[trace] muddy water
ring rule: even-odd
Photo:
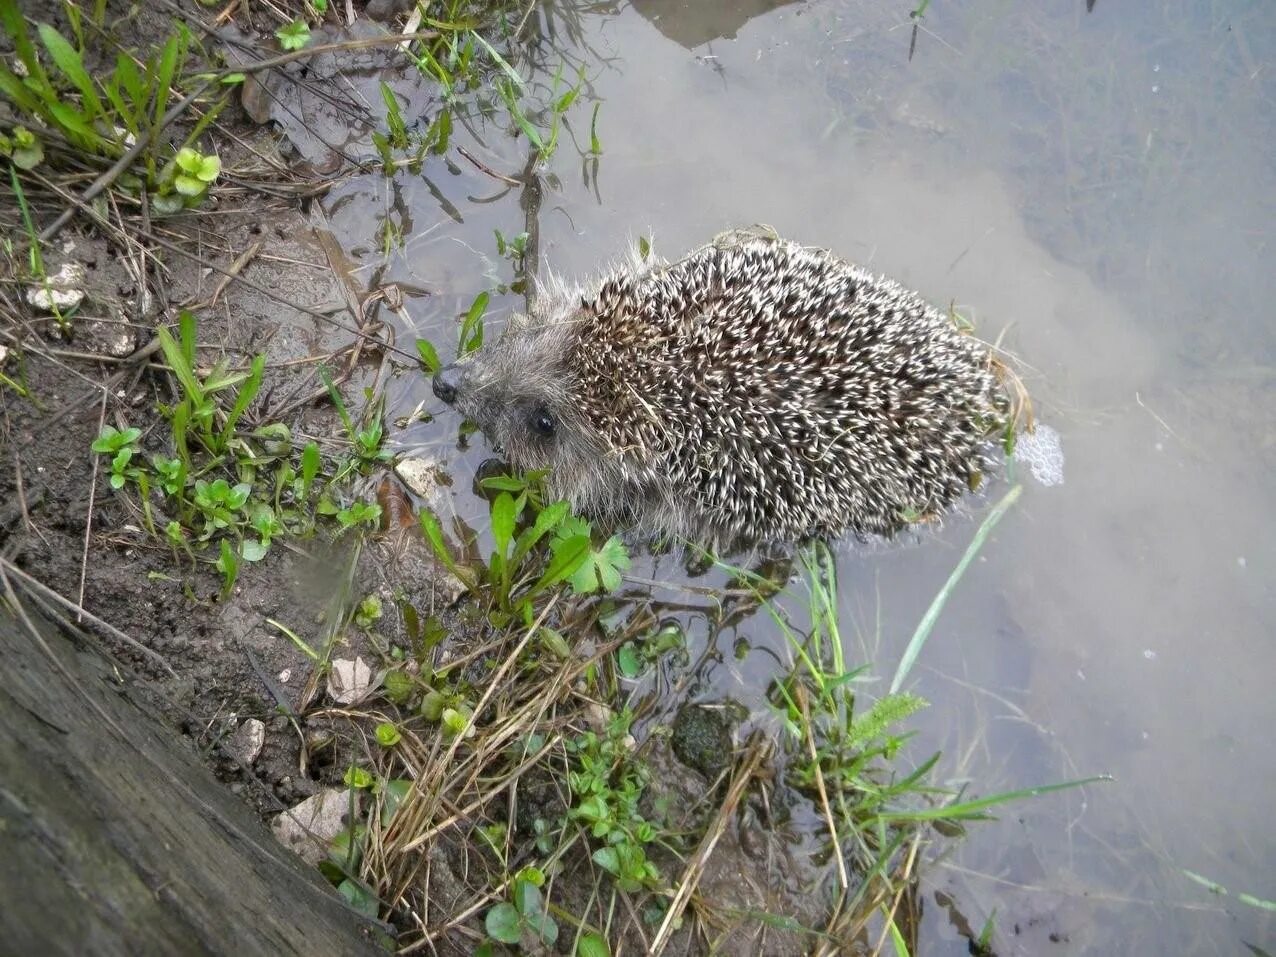
[[[657,250],[676,255],[730,225],[766,222],[790,237],[832,248],[963,310],[1022,359],[1040,416],[1063,434],[1067,481],[1054,488],[1028,485],[959,586],[913,673],[910,686],[932,701],[912,753],[943,749],[945,777],[985,793],[1107,772],[1115,782],[1022,803],[975,831],[956,853],[931,869],[923,910],[922,953],[966,953],[944,895],[977,930],[996,909],[998,953],[1234,954],[1276,945],[1276,915],[1238,900],[1237,891],[1276,900],[1275,753],[1276,575],[1276,315],[1276,13],[1252,3],[1082,4],[932,3],[914,39],[907,4],[730,2],[636,2],[540,21],[546,71],[563,59],[587,63],[605,155],[594,164],[567,137],[547,168],[538,220],[541,261],[566,274],[587,273],[654,232]],[[396,279],[430,291],[411,305],[418,330],[450,349],[457,317],[477,294],[513,277],[492,239],[524,230],[523,196],[452,153],[415,175],[353,179],[328,200],[330,222],[370,282]],[[915,625],[963,551],[990,502],[979,502],[936,533],[886,548],[843,550],[839,585],[849,656],[890,675]],[[701,698],[733,697],[755,708],[783,644],[756,618],[738,629],[758,651],[705,670]],[[484,508],[464,490],[479,454],[458,450],[452,421],[408,428],[399,440],[446,457],[455,469],[457,511],[480,525]],[[502,131],[499,119],[458,132],[458,141],[491,168],[516,173],[525,166],[525,142]],[[400,379],[391,397],[399,414],[430,398],[424,382]],[[577,144],[588,145],[588,97],[570,115]],[[492,326],[521,300],[513,293],[492,297]],[[385,256],[379,247],[387,220],[405,243]],[[1183,870],[1218,880],[1231,895],[1212,895]]]

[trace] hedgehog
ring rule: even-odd
[[[730,233],[674,262],[637,258],[581,289],[551,280],[535,297],[527,313],[512,316],[501,339],[435,373],[432,392],[477,426],[516,470],[547,470],[548,493],[594,519],[723,552],[763,543],[893,535],[913,523],[936,518],[979,483],[1010,407],[993,351],[911,290],[827,252],[766,235]]]

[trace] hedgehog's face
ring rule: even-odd
[[[519,470],[561,469],[580,455],[584,435],[571,393],[572,377],[566,365],[570,324],[520,316],[514,317],[499,341],[440,370],[433,378],[434,395],[453,406],[463,417],[475,423],[493,445]]]

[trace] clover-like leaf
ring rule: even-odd
[[[379,744],[383,747],[391,747],[399,743],[402,737],[401,733],[396,726],[388,722],[382,722],[377,725],[374,732],[376,738]]]
[[[175,160],[176,166],[189,175],[194,176],[199,172],[203,159],[202,155],[197,151],[188,147],[182,147],[176,155]]]
[[[618,536],[612,536],[600,549],[591,549],[588,557],[569,579],[574,594],[587,594],[595,592],[611,593],[621,585],[621,571],[629,567],[630,559],[627,550]]]
[[[190,197],[196,197],[203,193],[206,188],[206,184],[196,177],[179,174],[174,178],[174,186],[177,192],[183,196]]]
[[[298,19],[276,30],[275,34],[282,48],[287,51],[292,51],[304,48],[310,40],[310,28],[303,20]]]
[[[201,161],[198,168],[193,173],[194,176],[206,184],[211,184],[221,172],[221,162],[219,157],[215,155],[201,156]]]

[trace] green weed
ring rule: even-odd
[[[192,42],[189,30],[179,22],[164,43],[143,55],[120,49],[111,68],[91,73],[85,63],[84,35],[77,6],[65,5],[76,40],[74,44],[48,23],[37,23],[34,36],[15,0],[0,0],[0,28],[9,38],[24,76],[0,63],[0,91],[18,115],[49,131],[43,146],[24,125],[15,127],[7,151],[0,140],[0,149],[17,168],[28,169],[45,160],[49,138],[76,154],[111,161],[118,160],[137,143],[143,144],[137,163],[117,181],[122,187],[135,193],[143,186],[155,197],[175,197],[156,202],[156,212],[172,211],[200,201],[220,169],[215,157],[202,155],[191,148],[228,101],[226,94],[207,109],[174,150],[163,135],[172,93],[183,77]]]
[[[141,435],[141,430],[137,428],[128,428],[122,431],[106,424],[91,446],[91,450],[110,457],[111,465],[110,486],[116,490],[123,488],[128,478],[134,477],[138,470],[129,468],[129,464],[138,450],[138,441]]]
[[[279,42],[282,49],[286,51],[293,51],[302,49],[308,44],[311,38],[309,25],[303,19],[297,19],[277,29],[275,35]]]
[[[545,880],[544,874],[537,868],[524,868],[512,880],[512,902],[503,902],[490,909],[485,918],[485,929],[492,940],[511,945],[527,944],[532,948],[538,946],[553,947],[559,935],[559,927],[546,910],[546,903],[541,890]],[[490,945],[486,953],[492,953]]]
[[[140,429],[105,426],[92,445],[92,450],[109,458],[111,487],[119,491],[131,485],[137,489],[147,530],[194,559],[196,547],[213,546],[217,555],[209,561],[222,576],[225,594],[232,589],[242,562],[260,562],[280,536],[304,537],[315,533],[321,516],[328,516],[337,535],[378,525],[382,511],[379,503],[345,500],[343,479],[386,457],[380,415],[356,428],[342,404],[339,408],[352,436],[349,454],[331,459],[327,471],[316,441],[297,447],[288,428],[281,423],[268,423],[249,430],[241,425],[260,390],[265,370],[265,356],[253,356],[246,370],[234,371],[223,356],[205,373],[196,364],[196,320],[186,311],[179,317],[177,336],[162,328],[157,331],[161,352],[177,386],[177,402],[158,408],[169,425],[170,447],[145,459],[140,454]],[[153,520],[152,511],[158,504],[167,514],[161,530]]]
[[[567,775],[573,802],[569,817],[583,826],[594,839],[603,844],[590,855],[594,863],[611,875],[620,890],[630,892],[658,884],[661,874],[646,855],[645,847],[657,838],[657,828],[641,815],[638,806],[648,783],[648,773],[644,765],[633,758],[629,736],[633,713],[626,709],[609,720],[602,736],[590,730],[566,743],[567,751],[572,759],[572,768]]]

